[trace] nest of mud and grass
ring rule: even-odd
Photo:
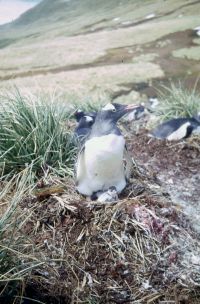
[[[22,282],[18,282],[18,293],[15,297],[15,303],[33,303],[37,301],[45,303],[198,303],[200,296],[200,248],[199,237],[191,227],[189,221],[182,212],[171,204],[169,197],[155,181],[155,176],[146,175],[145,171],[137,168],[136,173],[130,184],[117,203],[113,205],[104,205],[89,201],[78,195],[74,190],[73,181],[55,178],[45,182],[39,181],[36,188],[31,195],[23,197],[15,213],[16,226],[13,232],[16,247],[7,252],[15,262],[20,250],[20,271],[25,274]],[[7,280],[7,285],[1,285],[1,303],[9,303],[7,295],[15,274],[15,266],[1,277],[2,282]],[[9,236],[10,231],[5,229],[4,240]]]

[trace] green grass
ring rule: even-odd
[[[67,98],[70,102],[71,114],[72,114],[77,110],[79,109],[85,111],[83,112],[99,111],[102,106],[107,104],[107,103],[111,102],[110,98],[105,94],[104,94],[93,97],[84,97],[80,98],[80,101],[75,95],[71,95],[71,96]],[[73,116],[71,115],[70,115],[71,117]]]
[[[30,251],[27,255],[26,250],[27,236],[24,235],[21,230],[23,223],[27,216],[24,212],[19,212],[18,205],[29,192],[33,188],[30,185],[30,171],[26,169],[22,172],[14,176],[8,181],[4,181],[1,185],[0,201],[8,201],[8,207],[5,213],[1,216],[0,223],[0,303],[21,303],[15,300],[17,299],[21,299],[23,292],[25,279],[29,277],[33,269],[37,267],[43,263],[35,257],[34,250]]]
[[[44,98],[32,96],[26,97],[22,96],[17,90],[14,94],[1,96],[1,102],[2,106],[0,112],[0,167],[3,174],[15,174],[23,170],[28,167],[32,167],[32,172],[36,175],[40,174],[44,171],[52,168],[63,173],[71,174],[72,165],[74,156],[74,147],[71,134],[67,126],[67,122],[69,114],[67,109],[62,105],[52,101],[49,101]]]
[[[169,119],[180,117],[191,117],[198,114],[199,111],[200,113],[200,95],[196,90],[196,83],[193,89],[191,90],[186,89],[183,84],[180,83],[175,85],[173,82],[170,87],[163,86],[163,90],[159,92],[159,97],[160,103],[156,109],[156,113],[162,121],[165,121]]]

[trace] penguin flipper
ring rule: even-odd
[[[84,155],[85,149],[85,147],[84,144],[78,154],[77,159],[75,163],[74,169],[75,181],[76,186],[78,186],[79,183],[82,179],[84,175],[85,171],[85,159]]]
[[[124,152],[124,167],[126,180],[130,180],[129,179],[131,176],[133,168],[133,162],[131,157],[128,151],[126,146],[125,145]]]

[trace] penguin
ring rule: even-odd
[[[147,107],[147,111],[152,114],[153,113],[154,113],[159,105],[159,101],[157,97],[157,96],[154,95],[154,96],[149,97],[147,102],[147,106],[145,107]]]
[[[77,110],[74,115],[76,120],[78,123],[77,127],[75,128],[74,133],[75,140],[79,142],[83,142],[85,138],[88,134],[90,131],[93,124],[95,120],[96,114],[96,112],[85,112],[81,110]]]
[[[125,187],[131,171],[132,160],[130,158],[125,145],[125,140],[120,130],[116,124],[119,119],[126,114],[134,110],[138,106],[132,105],[123,105],[115,103],[109,103],[101,109],[97,114],[95,121],[87,138],[81,148],[78,155],[77,161],[75,165],[75,171],[76,190],[80,193],[86,196],[91,196],[100,191],[107,191],[110,187],[114,187],[119,195]]]
[[[129,121],[129,122],[134,120],[138,120],[145,115],[145,107],[141,105],[142,106],[139,106],[135,109],[126,115],[125,115],[124,119],[125,121]]]
[[[80,121],[82,117],[87,116],[92,117],[94,120],[97,114],[97,112],[93,111],[88,112],[84,112],[84,111],[79,109],[75,112],[74,116],[77,122],[78,122]]]
[[[154,130],[150,132],[149,137],[154,137],[158,139],[166,139],[170,141],[177,140],[178,140],[189,137],[191,135],[193,131],[199,127],[200,127],[200,116],[198,115],[193,117],[187,118],[178,118],[172,119],[161,124],[157,126]]]
[[[85,115],[84,111],[83,111],[79,109],[74,113],[74,116],[77,122],[79,122],[81,118]]]
[[[153,110],[159,105],[159,101],[157,97],[158,96],[153,96],[148,99],[151,109],[153,109]]]
[[[198,26],[193,29],[193,30],[196,35],[196,36],[200,37],[200,26]]]

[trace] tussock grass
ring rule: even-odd
[[[180,117],[190,117],[196,115],[200,112],[200,95],[196,90],[196,84],[195,84],[193,89],[191,90],[186,89],[182,83],[177,84],[171,83],[170,87],[163,86],[163,90],[159,92],[159,97],[160,103],[156,109],[156,113],[162,121],[165,121],[169,119]]]
[[[23,170],[27,167],[31,167],[34,174],[38,175],[49,169],[53,169],[62,174],[71,174],[74,154],[74,148],[71,134],[67,127],[67,121],[69,114],[67,109],[63,105],[34,96],[22,96],[17,90],[12,94],[8,94],[0,97],[2,105],[0,111],[0,167],[3,174],[11,174],[13,175]]]
[[[7,201],[8,207],[6,211],[0,219],[0,296],[0,303],[13,303],[18,299],[17,303],[19,303],[22,298],[25,280],[29,277],[33,269],[44,264],[34,255],[34,247],[29,247],[29,252],[27,252],[26,247],[28,237],[20,231],[26,216],[25,211],[19,210],[19,204],[28,193],[30,193],[33,187],[30,183],[30,178],[31,170],[26,168],[23,172],[13,176],[10,180],[4,180],[1,185],[0,200],[2,203],[2,200]]]
[[[87,96],[78,98],[77,95],[72,95],[66,96],[66,99],[70,102],[68,102],[70,105],[71,113],[70,117],[72,117],[74,112],[79,109],[80,109],[86,112],[97,111],[99,111],[102,106],[107,104],[107,103],[111,102],[111,99],[108,94],[100,92],[97,91],[96,95],[93,94],[93,95],[89,97]]]

